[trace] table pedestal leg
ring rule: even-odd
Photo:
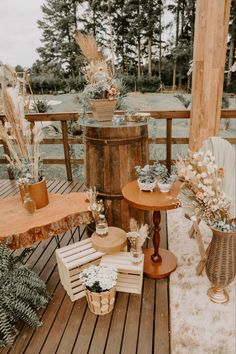
[[[176,258],[173,253],[165,249],[159,248],[160,240],[160,232],[161,228],[160,227],[161,215],[160,211],[154,211],[153,216],[153,221],[154,225],[153,230],[153,242],[154,248],[149,248],[144,250],[144,273],[147,277],[155,279],[160,279],[168,277],[170,273],[176,269],[177,263]]]

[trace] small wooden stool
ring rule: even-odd
[[[100,252],[108,254],[123,251],[125,248],[127,244],[127,240],[126,233],[125,231],[119,228],[115,227],[109,227],[108,230],[108,235],[104,236],[100,236],[95,232],[93,233],[91,237],[92,245],[97,252]]]

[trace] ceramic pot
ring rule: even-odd
[[[141,182],[138,178],[137,182],[138,180],[138,184],[141,191],[148,191],[153,192],[154,188],[155,190],[156,184],[156,180],[153,182]]]
[[[208,295],[211,301],[218,303],[223,303],[228,301],[229,297],[225,287],[233,281],[235,277],[236,273],[236,232],[223,232],[212,228],[213,236],[210,246],[209,253],[207,260],[206,267],[206,273],[208,278],[213,285],[208,291]]]
[[[45,207],[49,202],[48,193],[45,179],[44,177],[41,181],[33,184],[28,184],[28,190],[31,197],[34,201],[36,205],[36,209],[39,209]],[[25,194],[23,185],[19,185],[20,195],[21,195],[22,203],[24,200],[24,196]]]
[[[116,104],[117,99],[112,100],[104,99],[91,99],[90,102],[93,115],[94,119],[98,121],[112,121],[113,116]]]
[[[160,190],[160,191],[165,193],[170,191],[172,184],[158,182],[158,186]]]
[[[85,288],[85,292],[89,308],[91,312],[97,315],[104,315],[112,311],[114,307],[116,292],[116,287],[114,287],[108,291],[102,292],[100,293],[92,292]]]

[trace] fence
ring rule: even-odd
[[[69,137],[68,130],[67,121],[76,121],[80,118],[78,113],[37,113],[33,114],[26,114],[26,117],[31,124],[38,122],[58,122],[61,124],[62,138],[45,138],[41,144],[63,144],[64,152],[64,158],[48,158],[43,160],[43,164],[65,164],[67,174],[67,178],[70,182],[72,179],[72,171],[71,164],[83,164],[85,159],[73,159],[70,157],[69,144],[83,144],[83,139],[76,137]],[[190,110],[177,111],[144,111],[151,114],[152,118],[158,119],[166,121],[166,135],[162,137],[158,137],[154,139],[149,139],[149,144],[166,144],[166,164],[169,170],[173,162],[172,157],[172,144],[188,144],[190,138],[186,137],[173,137],[172,134],[174,120],[183,119],[190,119]],[[221,110],[221,119],[232,119],[236,118],[236,110]],[[8,154],[9,152],[7,146],[0,139],[0,144],[3,144],[4,153]],[[232,144],[236,144],[236,137],[234,138],[226,138]],[[6,158],[0,159],[0,163],[7,163]],[[12,174],[9,171],[9,178],[13,178]],[[3,120],[4,116],[0,114],[0,119]]]

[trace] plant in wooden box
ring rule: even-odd
[[[25,259],[32,251],[32,249],[25,249],[20,256],[15,256],[11,253],[8,252],[7,243],[5,242],[0,245],[0,298],[0,347],[12,344],[18,332],[18,328],[21,322],[23,322],[32,327],[37,327],[42,325],[37,314],[37,310],[46,306],[49,300],[49,297],[46,291],[45,283],[39,278],[37,274],[30,270],[22,263]]]
[[[84,34],[77,32],[76,41],[80,48],[88,63],[84,73],[87,84],[81,96],[81,102],[85,110],[87,110],[91,107],[95,119],[99,121],[111,121],[113,116],[114,111],[116,104],[116,100],[119,95],[122,88],[122,81],[114,78],[112,73],[102,52],[98,50],[97,43],[93,36]]]
[[[204,152],[190,152],[185,159],[179,158],[176,164],[178,176],[184,182],[185,182],[181,190],[180,198],[182,205],[192,212],[193,219],[203,219],[210,227],[213,233],[213,237],[210,246],[206,266],[206,272],[209,279],[214,286],[208,290],[208,295],[213,302],[226,302],[229,298],[225,288],[235,278],[236,270],[236,225],[231,213],[232,207],[232,203],[222,190],[222,174],[215,162],[215,158],[210,151]]]
[[[37,209],[48,204],[48,195],[45,180],[42,175],[42,165],[40,159],[40,144],[43,139],[43,130],[41,124],[35,124],[32,130],[30,124],[25,118],[24,111],[23,100],[19,95],[18,88],[7,88],[3,85],[2,92],[2,96],[3,108],[5,116],[5,121],[0,123],[0,136],[8,147],[9,155],[5,155],[9,163],[9,168],[14,172],[19,184],[22,201],[25,193],[24,186],[28,185],[27,189],[32,198],[35,201]]]
[[[116,294],[116,290],[117,270],[111,267],[96,266],[92,265],[81,272],[80,277],[82,283],[85,289],[86,296],[88,303],[89,308],[92,313],[99,315],[104,315],[112,311],[114,307],[115,298]]]
[[[130,251],[131,261],[136,264],[140,263],[141,262],[143,258],[143,254],[142,247],[145,241],[148,236],[148,226],[147,224],[139,226],[136,220],[132,218],[130,220],[130,232],[127,233],[127,237],[129,241],[130,245]]]

